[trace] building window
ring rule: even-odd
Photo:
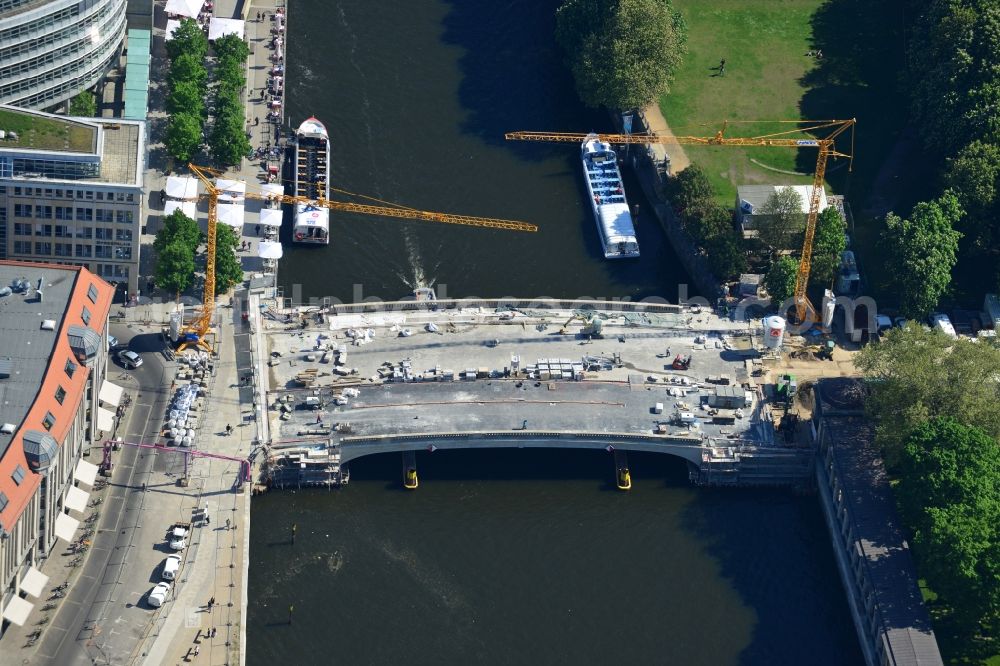
[[[55,219],[60,220],[73,220],[73,209],[70,207],[55,206]]]
[[[15,469],[12,474],[11,477],[15,484],[15,485],[19,486],[23,481],[26,475],[26,471],[22,465],[17,464]]]
[[[88,297],[92,303],[96,304],[99,293],[95,285],[91,284],[88,289]]]
[[[76,244],[75,249],[75,257],[90,258],[92,255],[92,246],[88,245]]]
[[[15,240],[13,246],[13,250],[15,254],[31,254],[31,241],[23,241]]]
[[[43,255],[47,256],[52,254],[52,242],[35,242],[35,254],[39,255]]]
[[[116,213],[116,218],[118,223],[123,224],[131,224],[133,221],[133,212],[129,211],[118,210]]]
[[[101,222],[114,222],[114,211],[106,209],[95,209],[95,217],[96,221]]]
[[[85,192],[85,198],[88,200],[93,200],[94,198],[94,192],[89,190]]]
[[[47,412],[42,422],[43,427],[48,431],[50,431],[56,422],[55,416],[51,412]]]
[[[113,246],[105,244],[96,244],[94,247],[95,252],[94,255],[97,258],[102,258],[109,259],[114,257]]]
[[[123,242],[132,242],[132,229],[122,229],[118,228],[120,229],[116,229],[116,240]]]
[[[14,235],[23,235],[28,236],[32,235],[32,225],[29,223],[20,223],[14,222]]]
[[[47,224],[35,224],[35,235],[48,237],[52,236],[53,225]]]
[[[29,204],[14,204],[14,217],[30,218],[32,215],[32,206]]]
[[[66,392],[62,385],[58,386],[54,396],[57,402],[62,405],[66,396]]]
[[[75,234],[76,238],[91,239],[93,238],[93,227],[77,227]]]
[[[35,205],[35,217],[39,219],[51,219],[53,215],[52,210],[52,206],[44,205]]]
[[[76,370],[77,366],[71,359],[67,359],[66,363],[64,367],[64,370],[71,379]]]
[[[99,240],[113,240],[113,232],[112,228],[96,227],[95,230],[95,238]]]
[[[126,195],[126,201],[131,203],[134,202],[134,195],[133,193],[129,193],[127,194]]]
[[[73,243],[55,243],[55,256],[66,257],[73,257]]]
[[[76,219],[84,221],[93,221],[93,208],[76,208]]]
[[[81,318],[85,325],[89,325],[91,318],[91,313],[89,309],[85,306],[83,306],[81,314]]]
[[[99,201],[103,201],[104,199],[104,192],[100,191],[96,191],[96,200]]]
[[[6,494],[0,491],[0,513],[4,510],[8,504],[9,500]]]

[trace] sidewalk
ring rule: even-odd
[[[150,665],[181,663],[195,660],[195,647],[199,653],[195,661],[200,664],[240,664],[243,640],[244,577],[249,541],[249,502],[251,483],[235,488],[240,469],[239,462],[202,457],[192,462],[189,474],[192,503],[205,509],[210,521],[207,526],[194,530],[185,577],[162,625],[147,640],[144,663]],[[246,459],[251,453],[255,436],[252,418],[252,405],[243,405],[240,399],[241,369],[238,365],[233,323],[223,309],[224,319],[219,331],[220,351],[211,397],[212,413],[206,420],[198,447],[201,451]],[[233,435],[226,435],[226,425],[234,425]],[[214,627],[216,636],[209,636]],[[211,598],[216,602],[208,607]]]

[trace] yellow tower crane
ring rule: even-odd
[[[806,294],[811,265],[813,241],[828,158],[847,157],[853,164],[853,131],[850,154],[836,151],[835,140],[839,135],[855,126],[856,119],[844,120],[796,121],[775,121],[797,125],[794,129],[770,134],[748,137],[724,137],[729,122],[723,122],[723,128],[710,137],[680,136],[656,134],[597,134],[601,141],[620,144],[670,144],[716,146],[745,146],[802,148],[811,147],[818,148],[817,162],[814,174],[804,239],[796,280],[794,299],[797,320],[802,323],[808,317],[815,321],[816,311]],[[581,143],[590,135],[585,133],[552,133],[519,131],[505,134],[506,140],[570,142]],[[825,132],[823,138],[801,138],[802,133],[810,135],[814,132]]]
[[[423,211],[401,206],[392,207],[361,204],[323,199],[313,200],[305,197],[256,193],[248,191],[243,195],[249,199],[296,204],[305,204],[340,211],[486,228],[527,232],[538,232],[537,225],[516,221]],[[183,333],[205,349],[210,349],[207,340],[215,310],[215,271],[217,208],[219,194],[223,191],[216,187],[213,178],[223,175],[219,171],[206,167],[189,164],[192,173],[201,180],[207,190],[208,208],[207,251],[203,304],[198,317],[184,328]],[[190,344],[186,341],[181,346],[181,351]]]

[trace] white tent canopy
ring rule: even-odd
[[[216,183],[216,189],[219,190],[219,198],[220,202],[226,201],[237,202],[241,202],[244,198],[246,190],[246,182],[219,178]]]
[[[168,176],[165,189],[167,196],[178,199],[195,199],[198,195],[198,182],[195,178],[187,176],[178,176],[173,175]]]
[[[114,427],[114,412],[98,407],[97,412],[97,429],[106,433],[111,433]]]
[[[95,482],[99,468],[95,465],[81,458],[78,462],[76,468],[75,475],[76,481],[93,487]]]
[[[33,608],[33,604],[18,596],[13,596],[4,608],[3,615],[3,619],[19,626],[23,626]]]
[[[30,567],[21,581],[20,588],[27,593],[37,598],[41,596],[50,577],[44,574],[32,566],[28,566]]]
[[[229,204],[220,202],[217,207],[217,221],[234,228],[242,230],[245,212],[243,204]]]
[[[169,14],[177,15],[192,18],[198,17],[203,5],[203,0],[167,0],[165,11]]]
[[[261,186],[261,190],[263,194],[268,195],[279,195],[279,196],[284,194],[284,186],[280,184],[276,183],[266,183]]]
[[[191,201],[181,201],[170,199],[166,201],[164,208],[164,216],[170,215],[176,210],[180,209],[188,218],[197,219],[197,210],[195,202]]]
[[[236,19],[217,17],[213,16],[210,21],[208,39],[212,41],[231,34],[244,38],[244,21]]]
[[[71,510],[81,512],[85,511],[87,504],[89,494],[75,486],[70,486],[65,499],[64,505]]]
[[[57,537],[71,543],[75,532],[79,525],[79,521],[64,513],[60,512],[56,519],[54,532]]]
[[[123,392],[123,387],[117,385],[105,379],[102,385],[99,394],[99,400],[112,407],[119,407]]]
[[[168,19],[167,22],[165,34],[165,41],[169,41],[173,39],[173,35],[176,30],[180,27],[180,20],[174,19]]]
[[[258,257],[265,259],[280,259],[283,255],[283,249],[280,242],[260,241],[258,245]]]
[[[264,208],[260,210],[260,225],[268,227],[280,227],[282,224],[283,213],[281,209],[276,209]]]

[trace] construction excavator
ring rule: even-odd
[[[517,221],[423,211],[395,204],[389,206],[362,204],[324,199],[312,200],[305,197],[252,192],[248,190],[244,195],[247,199],[294,204],[303,203],[336,211],[364,214],[513,231],[538,232],[537,225]],[[188,164],[189,169],[205,186],[208,202],[207,254],[203,301],[199,315],[181,329],[181,343],[178,352],[195,345],[211,352],[212,348],[208,340],[212,330],[212,322],[215,312],[215,268],[217,216],[218,201],[221,191],[212,179],[221,176],[222,172],[211,168]]]
[[[677,144],[681,145],[782,147],[799,148],[814,147],[818,150],[803,245],[799,263],[794,294],[795,315],[798,322],[818,321],[816,309],[809,300],[806,293],[810,271],[813,243],[828,159],[843,157],[849,159],[849,171],[853,162],[853,129],[856,124],[856,119],[843,120],[793,121],[772,121],[778,123],[795,125],[794,129],[768,134],[749,137],[725,137],[729,121],[723,122],[721,129],[711,136],[677,136],[670,134],[598,134],[600,141],[616,144]],[[570,142],[580,144],[588,137],[587,133],[564,133],[519,131],[505,134],[507,140]],[[836,150],[835,139],[848,129],[852,129],[850,153]],[[814,138],[815,131],[826,134],[821,138]],[[770,121],[739,121],[757,123]]]
[[[603,320],[593,312],[586,313],[578,312],[570,316],[562,326],[559,331],[559,335],[568,335],[571,333],[569,326],[573,321],[577,320],[581,321],[583,325],[578,334],[593,338],[603,338]]]

